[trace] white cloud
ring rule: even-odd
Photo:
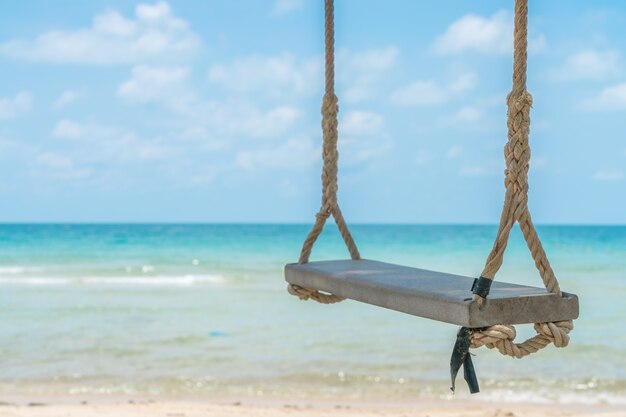
[[[175,99],[180,96],[176,93],[180,91],[182,85],[189,75],[189,69],[185,67],[159,67],[140,65],[133,68],[131,78],[120,85],[117,90],[117,95],[122,98],[130,101],[141,102],[146,102],[164,98]]]
[[[247,131],[253,136],[270,136],[275,135],[282,131],[284,127],[290,126],[300,117],[301,113],[298,109],[290,106],[279,106],[265,113],[252,118],[248,121],[243,123],[243,132]]]
[[[81,96],[79,92],[72,90],[66,90],[60,95],[54,103],[53,106],[54,109],[61,109],[77,101]]]
[[[255,170],[261,168],[302,168],[307,167],[316,162],[319,158],[319,151],[313,144],[311,140],[306,138],[296,138],[288,141],[274,148],[241,151],[236,156],[236,164],[241,168],[248,170]]]
[[[439,37],[435,42],[434,47],[435,51],[441,54],[452,54],[462,52],[468,50],[483,53],[507,53],[511,48],[512,33],[510,17],[508,13],[504,11],[500,11],[488,18],[471,14],[464,16],[450,25],[444,34]]]
[[[338,83],[341,89],[341,99],[350,102],[359,102],[370,98],[375,95],[377,88],[385,73],[392,69],[396,64],[399,51],[397,47],[392,46],[382,49],[371,49],[363,51],[354,52],[347,50],[340,50],[337,55],[337,62],[336,66]]]
[[[316,134],[316,142],[307,137],[298,137],[285,141],[274,147],[264,148],[253,150],[242,150],[236,154],[235,163],[240,168],[250,171],[266,170],[270,169],[289,170],[306,169],[312,165],[320,162],[320,154],[321,138]],[[342,163],[346,165],[361,164],[378,157],[391,149],[391,143],[384,133],[373,136],[361,130],[364,125],[356,124],[353,133],[363,132],[364,136],[354,139],[342,135],[340,141],[342,156]],[[369,115],[362,120],[370,120],[365,122],[379,129],[377,117]],[[352,116],[356,119],[362,119],[362,115]]]
[[[254,55],[237,59],[229,63],[213,65],[210,69],[208,75],[210,82],[239,93],[260,92],[276,97],[280,97],[290,94],[323,94],[323,61],[321,56],[299,59],[293,54],[286,52],[275,56]],[[358,102],[372,97],[375,93],[382,76],[395,65],[399,51],[395,46],[379,49],[372,49],[356,52],[345,49],[337,51],[336,77],[337,87],[342,101]]]
[[[583,106],[592,110],[626,110],[626,83],[620,83],[603,89],[598,95],[584,102]]]
[[[342,155],[342,159],[347,165],[360,164],[379,158],[391,149],[393,144],[388,135],[384,129],[384,117],[380,114],[375,112],[358,110],[360,111],[349,111],[340,119],[339,124],[340,143],[339,144]]]
[[[136,6],[134,18],[129,19],[112,10],[96,16],[91,27],[68,31],[55,30],[44,33],[33,39],[14,39],[0,44],[0,54],[11,58],[29,61],[59,63],[71,63],[101,65],[162,61],[176,61],[193,53],[198,49],[200,42],[198,37],[190,30],[187,22],[174,16],[168,3],[163,0],[153,4],[140,4]]]
[[[553,73],[553,78],[559,81],[584,80],[603,80],[616,75],[620,74],[619,55],[618,51],[606,51],[602,52],[591,50],[584,50],[569,56],[566,60],[563,66]]]
[[[393,92],[391,98],[396,104],[407,106],[425,106],[441,104],[447,100],[447,94],[443,87],[440,86],[433,81],[429,80],[430,81],[416,81]]]
[[[232,134],[239,136],[242,135],[255,138],[260,137],[274,137],[287,131],[302,114],[297,108],[289,106],[281,106],[275,107],[267,111],[261,111],[255,106],[250,104],[235,102],[230,102],[226,103],[213,103],[213,111],[208,115],[207,120],[211,127],[221,133]]]
[[[443,35],[437,38],[433,45],[433,50],[437,53],[443,55],[450,55],[462,53],[466,51],[485,54],[503,54],[512,52],[513,42],[513,23],[512,16],[506,11],[502,10],[489,17],[485,17],[469,14],[462,17],[451,24]],[[546,45],[545,39],[542,35],[529,38],[529,52],[535,52],[545,49]]]
[[[141,141],[129,141],[131,148],[134,147],[134,152],[138,159],[143,160],[164,160],[169,158],[173,154],[173,150],[167,145],[156,139],[157,140]],[[135,139],[132,136],[131,139]]]
[[[476,84],[476,78],[475,74],[469,73],[459,75],[458,79],[446,86],[442,86],[432,80],[420,80],[400,88],[394,91],[391,96],[391,100],[396,104],[404,106],[430,106],[442,104],[446,102],[452,97],[462,94],[474,88]]]
[[[78,123],[74,122],[70,120],[60,120],[55,127],[52,133],[53,137],[67,139],[80,139],[84,137],[86,130],[84,126]]]
[[[86,167],[77,166],[73,158],[72,158],[67,155],[54,152],[41,152],[35,156],[33,163],[34,163],[34,169],[30,173],[37,176],[44,176],[47,178],[53,177],[52,178],[64,180],[81,180],[87,178],[92,174],[92,170]]]
[[[463,107],[451,116],[441,118],[441,123],[444,125],[454,125],[461,126],[465,127],[469,125],[474,125],[482,119],[483,111],[477,106],[468,106]]]
[[[379,159],[383,155],[392,149],[392,143],[388,140],[370,142],[361,144],[357,149],[349,151],[348,152],[345,158],[348,163],[363,163],[372,160]]]
[[[623,170],[600,170],[594,173],[593,178],[594,180],[607,182],[616,181],[620,181],[624,180],[625,176]]]
[[[339,71],[344,70],[350,73],[359,72],[366,70],[371,71],[385,71],[393,67],[397,61],[399,50],[396,46],[389,46],[383,49],[371,49],[363,51],[354,52],[344,49],[339,51],[337,55],[337,66]]]
[[[135,132],[111,126],[94,123],[84,123],[63,119],[58,122],[52,132],[52,136],[58,138],[82,141],[84,146],[89,148],[89,156],[84,158],[91,160],[125,161],[134,160],[161,160],[166,159],[175,153],[171,147],[165,145],[160,138],[145,139],[138,136]]]
[[[58,153],[53,153],[47,152],[49,153],[43,153],[38,155],[37,158],[38,161],[48,166],[56,168],[65,168],[73,166],[73,160],[66,155],[56,154]]]
[[[137,31],[137,23],[124,17],[114,10],[95,16],[92,29],[96,33],[123,36],[133,36]]]
[[[482,176],[489,175],[489,172],[482,166],[465,166],[460,169],[458,173],[460,176],[469,177],[477,177]]]
[[[322,94],[324,86],[323,73],[323,61],[321,56],[299,59],[289,52],[274,56],[254,55],[238,59],[230,63],[213,65],[208,74],[210,82],[239,93],[262,92],[275,97],[280,97],[290,94]],[[375,93],[382,77],[396,64],[399,49],[391,45],[390,47],[355,52],[344,49],[337,51],[336,78],[341,101],[357,102],[371,98]]]
[[[451,159],[457,158],[462,152],[463,148],[460,146],[456,145],[451,147],[446,151],[446,158]]]
[[[284,53],[280,55],[267,57],[256,55],[238,59],[228,64],[216,64],[209,69],[209,81],[221,85],[233,91],[247,93],[255,91],[268,92],[272,95],[279,96],[283,95],[287,92],[304,93],[312,93],[321,87],[322,64],[320,59],[314,58],[301,60],[289,53]]]
[[[470,106],[465,106],[458,111],[456,115],[456,120],[460,122],[464,122],[471,123],[475,122],[479,120],[482,114],[478,108]]]
[[[270,137],[275,136],[289,129],[301,115],[300,109],[287,105],[280,105],[272,107],[267,110],[261,110],[255,105],[244,99],[238,98],[225,101],[209,101],[199,96],[187,82],[189,71],[186,67],[165,67],[137,66],[133,69],[131,78],[120,85],[117,91],[118,96],[130,103],[139,104],[154,102],[165,106],[178,115],[183,117],[188,129],[192,128],[196,131],[203,131],[210,130],[213,136],[235,135],[239,136],[244,135],[250,137]]]
[[[452,82],[448,88],[450,92],[455,93],[461,93],[469,91],[473,89],[476,85],[477,81],[477,77],[475,73],[465,73],[460,75],[457,79]]]
[[[193,141],[199,144],[202,150],[207,151],[214,151],[227,149],[232,145],[232,141],[228,141],[223,139],[213,137],[210,130],[202,126],[189,126],[184,128],[177,136],[177,138],[186,141]]]
[[[383,116],[377,113],[365,111],[350,111],[339,121],[339,128],[340,134],[353,135],[370,135],[379,133],[383,125]]]
[[[300,9],[304,7],[304,0],[276,0],[274,4],[272,13],[275,15],[284,15],[295,11]]]
[[[342,160],[348,165],[357,164],[361,164],[371,160],[380,158],[385,153],[392,149],[393,143],[384,129],[384,117],[380,114],[375,112],[358,110],[360,111],[349,111],[340,119],[339,124],[340,143],[339,143]]]
[[[14,96],[15,97],[0,98],[0,120],[7,119],[12,119],[24,112],[30,110],[32,103],[32,96],[29,92],[25,91],[21,91]]]
[[[382,131],[374,135],[358,135],[352,136],[342,135],[339,144],[339,151],[341,155],[342,162],[345,166],[363,164],[372,160],[378,160],[393,148],[393,142],[387,133]]]
[[[62,119],[57,122],[52,132],[52,136],[56,138],[63,139],[76,140],[89,142],[89,147],[100,142],[114,142],[121,137],[128,136],[134,136],[134,133],[129,132],[119,128],[112,126],[93,123],[85,123],[67,119]]]

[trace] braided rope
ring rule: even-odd
[[[555,294],[561,295],[559,283],[549,262],[532,221],[528,206],[528,172],[531,153],[529,145],[530,123],[530,112],[532,105],[532,97],[526,90],[527,56],[527,21],[528,9],[527,0],[515,0],[514,62],[512,91],[507,98],[507,113],[508,141],[504,149],[504,154],[506,163],[505,178],[506,191],[499,229],[492,249],[488,257],[481,276],[493,280],[502,264],[510,232],[515,223],[518,223],[536,266],[547,290]],[[483,346],[490,348],[497,348],[501,354],[519,358],[532,354],[552,343],[557,347],[566,347],[569,342],[568,334],[573,328],[572,320],[549,323],[535,323],[534,328],[538,335],[521,343],[514,343],[516,332],[514,327],[509,325],[497,325],[484,329],[472,331],[472,348]],[[474,297],[482,304],[485,300],[478,295]]]
[[[316,216],[316,221],[304,242],[299,259],[299,263],[303,264],[308,262],[313,247],[323,229],[328,218],[332,215],[353,260],[360,260],[360,255],[337,202],[338,180],[338,151],[337,147],[338,137],[338,101],[334,87],[334,9],[333,0],[325,0],[325,92],[321,106],[323,141],[322,202],[320,210]],[[287,287],[289,293],[303,300],[311,299],[324,304],[331,304],[344,300],[344,298],[336,295],[322,293],[316,290],[291,284]]]

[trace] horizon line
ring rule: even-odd
[[[199,225],[250,226],[310,226],[314,222],[280,222],[258,221],[175,221],[170,220],[166,221],[0,221],[0,226],[37,225],[118,225],[190,225],[188,226]],[[499,223],[479,222],[352,222],[348,226],[482,226],[497,227]],[[550,227],[554,226],[565,227],[626,227],[626,223],[562,223],[536,222],[535,226],[546,226]]]

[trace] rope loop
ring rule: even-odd
[[[332,294],[328,294],[317,291],[318,290],[309,289],[293,284],[288,284],[288,293],[297,297],[301,300],[306,301],[310,299],[318,302],[322,304],[333,304],[344,300],[345,298]]]
[[[322,120],[321,124],[323,136],[322,156],[323,160],[322,179],[322,201],[320,210],[316,215],[316,221],[304,242],[299,259],[299,263],[303,264],[308,262],[313,247],[323,229],[328,218],[332,215],[353,260],[360,259],[359,251],[353,239],[337,202],[338,182],[338,113],[339,109],[338,102],[334,87],[334,7],[333,0],[325,0],[325,91],[321,105]],[[303,300],[311,299],[324,304],[332,304],[343,300],[344,298],[336,295],[322,293],[318,291],[290,284],[288,288],[289,293]]]
[[[488,279],[493,279],[502,265],[511,229],[518,222],[533,258],[548,291],[560,294],[558,283],[544,251],[532,221],[528,207],[528,174],[531,152],[529,144],[530,126],[530,113],[533,101],[531,94],[526,89],[527,47],[527,21],[528,7],[527,0],[515,0],[514,56],[513,73],[513,85],[511,93],[507,97],[507,116],[508,140],[504,148],[504,156],[506,164],[504,181],[506,190],[499,228],[493,247],[488,257],[481,275]],[[481,302],[481,297],[475,297]]]
[[[552,343],[558,348],[566,347],[570,339],[569,334],[573,327],[573,321],[567,321],[540,323],[535,323],[534,328],[537,333],[537,335],[519,344],[514,342],[516,335],[515,327],[511,325],[497,325],[482,329],[474,329],[472,332],[472,340],[471,347],[474,348],[485,346],[490,349],[497,349],[501,354],[517,358],[522,358],[538,351]]]
[[[518,223],[544,285],[549,292],[560,295],[561,293],[558,281],[547,257],[532,221],[528,205],[528,174],[531,152],[529,144],[530,128],[530,114],[533,102],[531,94],[526,90],[527,56],[527,37],[528,5],[527,0],[515,0],[514,53],[512,92],[507,97],[507,115],[508,141],[504,148],[504,156],[506,164],[504,184],[506,190],[500,223],[493,247],[486,261],[481,277],[493,280],[502,265],[512,227]],[[561,321],[552,323],[536,323],[534,327],[537,335],[519,344],[513,343],[516,336],[515,328],[510,325],[497,325],[482,329],[473,329],[471,346],[475,348],[485,346],[491,349],[495,348],[504,355],[520,358],[534,353],[552,343],[557,347],[566,347],[569,342],[569,333],[573,328],[573,321]],[[476,294],[473,298],[482,306],[486,299]]]

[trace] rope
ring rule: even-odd
[[[515,0],[514,49],[513,84],[511,93],[507,96],[507,113],[508,141],[504,149],[506,165],[505,176],[505,199],[498,232],[492,249],[488,257],[481,277],[493,280],[502,264],[511,229],[517,221],[545,287],[549,292],[561,295],[559,283],[549,262],[532,221],[528,206],[528,173],[531,154],[529,144],[530,122],[530,110],[532,106],[532,97],[526,90],[527,56],[527,25],[528,7],[527,0]],[[515,328],[509,325],[498,325],[480,330],[474,330],[472,337],[472,348],[485,345],[489,348],[497,348],[500,353],[518,358],[534,353],[552,343],[557,347],[566,347],[569,341],[568,333],[574,328],[571,320],[551,323],[536,323],[534,327],[538,335],[519,344],[513,343],[516,335]],[[478,295],[474,295],[478,302],[482,304],[486,299]]]
[[[573,321],[565,321],[549,323],[535,323],[534,328],[537,333],[537,335],[519,344],[513,342],[516,336],[516,332],[514,326],[504,325],[496,325],[480,331],[473,331],[471,347],[477,348],[483,345],[491,349],[495,348],[502,354],[517,358],[521,358],[534,353],[552,343],[557,347],[566,347],[570,339],[568,334],[573,328]]]
[[[334,9],[333,0],[325,0],[325,93],[323,98],[321,111],[322,115],[323,148],[322,152],[323,160],[322,183],[322,201],[320,210],[316,216],[316,221],[303,244],[299,260],[301,264],[308,263],[312,248],[320,235],[328,218],[332,215],[353,261],[360,259],[359,251],[353,239],[337,202],[338,180],[338,151],[337,147],[338,135],[338,101],[334,87]],[[336,303],[345,299],[336,295],[322,293],[316,290],[290,284],[288,288],[289,293],[298,297],[303,300],[311,299],[326,304]]]

